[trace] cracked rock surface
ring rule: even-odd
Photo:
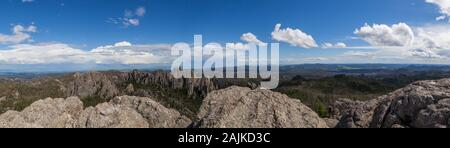
[[[304,105],[298,100],[292,99],[285,95],[267,90],[263,90],[257,89],[253,90],[249,88],[239,87],[234,86],[222,90],[214,91],[208,95],[205,99],[198,115],[198,122],[197,126],[201,128],[328,128],[327,123],[308,107]]]
[[[66,99],[59,98],[55,99],[49,98],[37,101],[20,112],[14,111],[9,111],[4,114],[0,115],[0,128],[184,128],[189,126],[192,122],[186,117],[181,115],[175,110],[166,108],[149,98],[125,96],[115,97],[114,99],[107,103],[100,104],[95,107],[90,107],[83,110],[83,103],[76,97],[70,97]]]

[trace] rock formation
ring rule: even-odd
[[[192,123],[189,119],[180,115],[177,111],[166,108],[149,98],[123,96],[121,97],[117,97],[107,103],[100,104],[95,107],[90,107],[84,110],[82,102],[77,97],[72,97],[65,99],[53,99],[49,98],[44,100],[40,100],[34,103],[21,112],[14,111],[10,111],[0,116],[0,128],[57,128],[182,128],[187,127]]]
[[[450,107],[448,103],[450,96],[450,79],[442,79],[444,80],[432,81],[422,81],[414,83],[402,89],[382,97],[383,100],[375,111],[371,127],[378,128],[401,127],[424,128],[435,128],[446,127],[449,125],[448,121],[450,113]]]
[[[116,96],[132,94],[136,91],[141,92],[138,94],[151,94],[151,92],[142,92],[146,90],[138,90],[136,86],[149,86],[170,89],[186,90],[186,95],[200,98],[204,98],[211,91],[218,89],[217,85],[215,84],[213,80],[204,78],[200,79],[176,79],[168,72],[163,71],[147,72],[140,72],[136,70],[132,72],[100,72],[78,73],[73,74],[70,80],[66,82],[67,84],[62,86],[66,96],[77,96],[81,98],[91,97],[95,97],[107,99],[110,99]]]
[[[157,71],[149,73],[147,72],[140,72],[135,70],[135,71],[128,73],[125,79],[126,81],[141,85],[156,85],[160,86],[164,88],[177,89],[183,89],[187,90],[187,96],[194,96],[202,98],[206,97],[207,94],[212,91],[218,89],[218,87],[213,80],[204,78],[198,79],[189,78],[175,79],[169,72]]]
[[[382,96],[378,99],[365,102],[358,102],[346,101],[346,103],[342,103],[338,102],[331,106],[332,113],[338,109],[341,115],[340,122],[337,127],[350,128],[356,127],[363,128],[443,128],[447,128],[449,125],[450,109],[450,79],[441,79],[443,80],[429,81],[422,81],[416,82],[406,87],[384,96]],[[334,115],[338,115],[338,113],[334,113]]]
[[[210,92],[204,100],[197,115],[195,124],[189,119],[173,109],[169,109],[154,101],[157,98],[145,97],[133,97],[129,96],[113,97],[113,93],[117,85],[111,82],[124,78],[118,75],[112,76],[99,76],[95,73],[91,73],[84,76],[74,75],[79,79],[68,85],[72,93],[81,95],[93,88],[105,97],[112,96],[113,98],[108,102],[84,109],[82,101],[76,97],[70,97],[66,99],[53,99],[49,98],[37,101],[20,112],[16,111],[8,111],[0,116],[0,128],[7,127],[20,128],[24,127],[37,128],[164,128],[183,128],[187,127],[212,128],[325,128],[329,127],[346,128],[448,128],[450,124],[450,79],[416,82],[396,91],[373,100],[365,101],[354,101],[347,99],[338,100],[329,107],[331,117],[323,120],[309,108],[296,99],[292,99],[285,95],[268,90],[264,90],[233,86],[225,89]],[[187,88],[185,84],[195,84],[193,88],[210,87],[211,81],[203,80],[188,82],[178,83],[176,79],[166,78],[163,73],[159,76],[148,76],[149,79],[135,79],[139,78],[146,78],[140,73],[135,73],[131,76],[133,81],[122,86],[123,91],[131,91],[140,92],[134,88],[141,83],[157,83],[163,86]],[[201,88],[208,90],[214,88]],[[153,79],[158,77],[162,79]]]
[[[0,103],[6,101],[8,99],[4,96],[2,97],[0,97]]]
[[[66,96],[77,96],[83,98],[89,97],[93,97],[93,96],[106,99],[115,97],[116,96],[120,94],[120,92],[113,80],[111,80],[115,77],[110,77],[102,73],[96,72],[88,72],[90,73],[85,73],[83,74],[79,73],[75,73],[73,76],[73,80],[67,83],[66,87],[64,88]]]
[[[226,89],[212,92],[205,99],[198,115],[199,122],[196,127],[205,128],[327,128],[326,122],[321,119],[317,114],[298,100],[292,99],[285,95],[267,90],[262,90],[258,89],[254,90],[253,89],[234,86]]]
[[[26,108],[21,112],[13,111],[9,111],[1,115],[0,116],[0,127],[3,128],[70,128],[75,127],[75,124],[79,116],[83,110],[83,105],[79,98],[71,97],[66,99],[53,99],[49,98],[42,100],[37,101],[30,106]]]
[[[70,97],[66,99],[54,99],[48,98],[44,100],[40,100],[34,103],[21,112],[14,111],[10,111],[0,116],[0,128],[8,127],[19,128],[25,127],[38,128],[149,128],[185,128],[191,125],[192,121],[175,110],[164,107],[150,98],[125,96],[113,98],[110,102],[100,104],[94,107],[83,109],[83,103],[76,97]],[[205,99],[198,115],[199,122],[197,126],[203,128],[210,128],[214,127],[219,128],[227,127],[240,128],[246,127],[267,128],[284,128],[288,127],[299,128],[327,128],[326,122],[310,109],[297,100],[292,99],[284,95],[267,90],[263,90],[238,87],[231,87],[226,89],[213,92]]]
[[[338,120],[338,123],[334,126],[332,127],[341,128],[360,128],[369,127],[372,120],[373,113],[377,106],[378,100],[371,100],[366,102],[358,101],[354,101],[347,99],[341,99],[332,104],[329,110],[330,111],[331,119]]]

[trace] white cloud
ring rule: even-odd
[[[98,64],[120,63],[121,64],[143,64],[166,63],[170,63],[173,58],[170,54],[171,45],[165,44],[140,45],[133,45],[127,42],[123,42],[112,45],[104,46],[96,48],[89,52],[91,56],[95,58],[95,62]]]
[[[127,26],[131,26],[129,25],[135,26],[139,26],[140,24],[140,20],[138,19],[124,19],[124,20],[123,24]]]
[[[130,10],[125,10],[124,12],[124,16],[125,18],[129,18],[134,17],[134,12]]]
[[[31,39],[31,35],[28,33],[33,33],[37,32],[37,27],[33,25],[32,25],[25,27],[21,25],[14,25],[12,29],[12,34],[10,35],[0,34],[0,44],[13,44],[20,43],[25,41],[29,41]]]
[[[81,50],[81,49],[74,48],[66,44],[57,43],[41,44],[22,44],[9,46],[8,49],[0,50],[0,63],[5,64],[145,64],[166,63],[170,63],[173,58],[170,55],[170,51],[171,45],[165,44],[139,45],[133,45],[128,42],[121,42],[114,45],[110,45],[98,47],[90,51]]]
[[[135,10],[135,14],[140,17],[141,17],[145,16],[146,12],[146,8],[144,7],[140,7]]]
[[[386,48],[394,49],[398,49],[396,47],[407,49],[450,49],[450,25],[431,25],[419,27],[410,27],[409,25],[402,23],[398,23],[400,24],[395,24],[390,27],[387,25],[383,24],[371,26],[366,25],[360,29],[355,30],[355,34],[361,35],[361,39],[365,41],[371,45],[370,47],[365,47],[368,49]],[[350,48],[358,48],[356,47],[347,47]]]
[[[436,17],[436,21],[438,21],[445,20],[447,16],[444,15]]]
[[[429,49],[418,49],[416,50],[411,50],[410,52],[411,56],[415,56],[416,57],[429,59],[440,58],[444,58],[444,56],[442,56],[436,53]]]
[[[226,46],[228,49],[235,50],[246,50],[250,49],[250,48],[249,44],[239,43],[227,43]]]
[[[141,24],[141,20],[140,19],[145,16],[146,12],[146,11],[145,7],[138,7],[137,9],[133,11],[129,10],[125,10],[124,15],[123,17],[114,18],[110,18],[106,21],[109,23],[118,24],[122,25],[126,27],[133,26],[138,26]]]
[[[110,19],[106,21],[109,23],[115,24],[117,25],[121,25],[125,27],[134,26],[139,26],[141,24],[139,19],[125,18],[108,18]]]
[[[316,42],[312,36],[307,34],[302,31],[298,29],[287,28],[285,29],[281,29],[281,24],[277,24],[275,27],[275,29],[272,33],[272,38],[277,41],[284,42],[291,44],[293,46],[301,47],[306,48],[314,48],[318,47],[317,43]]]
[[[122,42],[115,43],[114,46],[119,47],[133,46],[132,45],[131,43],[126,41],[122,41]]]
[[[430,26],[418,27],[415,30],[417,36],[412,49],[411,50],[411,55],[413,56],[425,58],[441,58],[441,59],[450,57],[450,26],[448,25],[434,25]]]
[[[390,26],[383,24],[375,24],[371,26],[367,24],[360,28],[355,30],[354,34],[358,35],[364,40],[373,46],[406,46],[411,44],[414,40],[414,34],[411,28],[407,24],[403,23],[398,23],[400,24],[395,24],[391,26]]]
[[[88,53],[81,50],[72,48],[70,46],[63,44],[41,44],[35,45],[24,44],[20,45],[9,46],[9,49],[4,50],[0,50],[0,63],[5,64],[40,64],[63,63],[72,62],[79,63],[84,63],[87,59],[83,58]]]
[[[350,51],[346,52],[342,55],[346,56],[360,58],[367,59],[371,59],[375,58],[376,54],[376,52],[370,52],[354,51]]]
[[[305,61],[314,62],[319,62],[328,61],[331,59],[324,57],[309,57],[305,59]]]
[[[328,42],[323,44],[322,43],[322,48],[326,49],[333,48],[346,48],[347,46],[345,43],[339,42],[335,44],[329,43]]]
[[[264,42],[263,42],[257,38],[254,34],[250,33],[246,33],[241,36],[241,40],[247,42],[247,43],[258,44],[256,45],[260,44],[264,44]]]
[[[434,4],[439,7],[440,11],[440,13],[443,15],[438,17],[437,16],[436,20],[443,20],[449,17],[450,15],[450,0],[426,0],[427,4],[428,3]]]
[[[432,25],[428,26],[418,27],[415,28],[416,36],[417,36],[413,45],[417,48],[439,49],[442,50],[450,50],[450,25]]]
[[[340,43],[335,44],[335,47],[340,48],[344,48],[348,46],[344,43],[338,42]]]
[[[405,62],[415,61],[417,63],[423,62],[434,63],[441,63],[450,64],[450,25],[431,25],[416,27],[411,27],[406,24],[401,23],[390,26],[384,24],[371,26],[366,25],[354,33],[360,34],[362,39],[369,43],[371,46],[361,47],[347,47],[347,49],[360,49],[373,50],[374,55],[379,61],[382,57],[384,60],[391,59],[402,60]],[[345,54],[349,56],[353,54]],[[358,55],[357,53],[352,55]]]

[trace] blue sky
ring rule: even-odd
[[[156,45],[169,45],[179,42],[193,42],[193,34],[199,34],[203,35],[204,42],[234,43],[243,42],[240,37],[247,32],[256,36],[260,41],[268,43],[281,43],[281,62],[287,64],[316,63],[438,63],[449,64],[447,49],[450,50],[450,38],[444,38],[450,34],[448,17],[450,13],[448,8],[450,4],[449,0],[293,0],[30,0],[2,0],[0,4],[0,62],[11,64],[46,64],[47,62],[39,58],[32,60],[20,56],[26,56],[31,53],[17,52],[26,49],[32,52],[44,52],[48,48],[62,48],[72,53],[78,53],[88,52],[98,48],[107,49],[113,48],[115,43],[125,41],[133,46],[148,47],[153,50]],[[301,32],[311,37],[317,46],[307,47],[302,46],[303,38],[294,38],[295,46],[284,36],[275,40],[272,34],[277,23],[281,25],[281,30],[290,28],[294,32]],[[12,29],[19,25],[24,28],[19,36],[14,36]],[[393,44],[400,40],[409,40],[408,32],[414,41],[407,46],[403,43]],[[13,41],[2,41],[1,35],[8,37],[18,37]],[[360,30],[364,27],[370,31],[356,33],[355,29]],[[423,45],[431,41],[436,42],[436,46]],[[394,26],[401,23],[405,24],[395,30]],[[56,60],[49,63],[68,62],[63,60]],[[64,51],[61,49],[50,53]],[[158,56],[167,52],[159,52]],[[428,36],[435,37],[429,40]]]

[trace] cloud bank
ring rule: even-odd
[[[152,64],[169,63],[173,59],[170,55],[170,51],[171,45],[165,44],[139,45],[133,45],[127,42],[121,42],[114,45],[110,45],[98,47],[90,51],[81,50],[81,49],[74,48],[66,44],[59,43],[37,44],[21,44],[9,46],[7,49],[0,50],[0,63],[3,64]]]

